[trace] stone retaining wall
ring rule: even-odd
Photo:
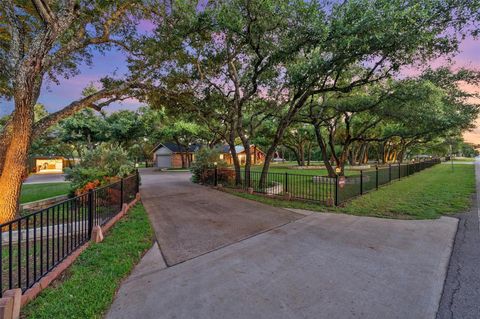
[[[59,195],[61,196],[57,196],[41,200],[31,202],[23,204],[20,205],[20,210],[23,211],[37,211],[51,206],[68,199],[68,195]]]

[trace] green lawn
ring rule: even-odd
[[[129,275],[133,268],[139,261],[145,252],[152,246],[153,238],[153,232],[148,220],[146,212],[141,204],[137,204],[133,209],[108,232],[103,242],[97,244],[93,244],[84,252],[79,257],[64,275],[62,279],[56,281],[23,309],[23,317],[28,318],[43,318],[47,319],[54,318],[102,318],[110,306],[122,280]]]
[[[455,158],[454,156],[453,161],[454,162],[475,162],[476,160],[476,158],[471,158],[461,157],[457,157]],[[446,161],[449,162],[451,161]]]
[[[68,193],[70,189],[70,183],[61,182],[59,183],[53,183],[31,184],[23,184],[21,192],[20,203],[26,203],[39,200],[61,195],[64,195]]]
[[[441,215],[447,215],[465,211],[469,208],[471,201],[471,196],[475,191],[475,167],[471,165],[456,165],[453,170],[449,165],[438,165],[431,168],[394,183],[377,191],[355,199],[339,210],[350,214],[382,216],[403,218],[426,219],[437,218]]]
[[[308,175],[325,176],[329,175],[326,169],[301,169],[293,168],[297,165],[296,163],[286,162],[289,164],[277,163],[272,163],[269,169],[269,173],[286,173],[300,175]],[[358,175],[360,171],[356,170],[352,170],[346,167],[345,171],[345,175],[349,176]],[[264,165],[252,165],[251,170],[255,172],[261,172]],[[323,166],[323,162],[315,162],[310,166]],[[243,172],[243,166],[242,169]]]
[[[335,208],[327,207],[311,202],[289,201],[274,199],[257,195],[251,195],[243,193],[235,193],[242,197],[257,200],[275,206],[291,208],[297,208],[318,211],[331,211],[356,215],[404,219],[430,219],[466,211],[470,205],[472,195],[475,191],[474,165],[457,165],[452,172],[451,166],[445,165],[437,165],[423,171],[381,187],[378,191],[374,191],[349,201],[342,207]]]

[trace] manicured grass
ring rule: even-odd
[[[358,215],[377,215],[389,217],[424,219],[437,218],[441,215],[446,215],[466,211],[471,203],[471,196],[475,191],[475,174],[473,165],[456,165],[453,170],[449,165],[438,165],[421,172],[361,197],[355,199],[339,210],[348,213]]]
[[[68,193],[70,189],[70,183],[61,182],[59,183],[53,183],[31,184],[24,184],[22,187],[21,195],[20,199],[20,203],[26,203],[39,200],[61,195],[64,195]]]
[[[122,279],[126,277],[148,249],[152,246],[153,238],[153,232],[148,220],[146,212],[141,204],[137,204],[133,209],[108,232],[102,243],[92,245],[84,251],[68,270],[61,280],[57,280],[53,285],[45,290],[22,310],[25,318],[102,318],[110,306]]]
[[[460,157],[455,157],[454,159],[453,157],[453,162],[475,162],[476,160],[476,158],[472,158]],[[449,162],[451,161],[446,161]]]
[[[276,164],[272,163],[269,169],[269,173],[286,173],[296,175],[306,175],[323,176],[327,176],[328,174],[327,169],[297,169],[293,167],[297,164],[283,164],[282,163]],[[349,176],[358,175],[360,174],[358,170],[349,170],[348,167],[345,170],[345,175]],[[251,170],[255,172],[261,172],[263,167],[262,165],[253,165]],[[323,165],[323,163],[315,162],[311,166]],[[243,166],[242,169],[243,171]]]
[[[374,191],[349,201],[342,207],[333,208],[320,205],[312,202],[288,201],[270,198],[258,195],[251,195],[243,193],[234,193],[240,196],[246,198],[260,201],[273,206],[304,209],[318,211],[330,211],[357,215],[404,219],[430,219],[437,218],[443,215],[450,215],[468,210],[471,202],[471,197],[475,190],[474,165],[456,165],[453,171],[449,165],[437,165],[406,178],[381,187],[378,191]]]

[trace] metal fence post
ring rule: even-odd
[[[378,165],[376,165],[376,189],[378,189],[379,185],[379,172]]]
[[[289,173],[285,172],[285,181],[284,192],[287,193],[288,191],[288,174]]]
[[[218,170],[217,166],[215,166],[214,173],[214,186],[217,186],[218,184]]]
[[[360,194],[363,195],[363,170],[360,170]]]
[[[140,181],[140,177],[138,169],[136,171],[136,193],[139,193]]]
[[[338,179],[338,175],[335,175],[335,192],[334,196],[335,198],[334,197],[335,206],[338,206]]]
[[[88,235],[90,239],[92,237],[93,225],[93,221],[94,215],[93,217],[94,205],[94,193],[92,189],[90,189],[88,193]]]
[[[401,163],[399,162],[398,166],[399,174],[399,178],[398,178],[400,181],[401,177]]]
[[[389,166],[389,182],[391,182],[392,178],[392,173],[391,175],[392,171],[392,168],[390,163]]]
[[[122,209],[124,201],[124,178],[121,178],[120,185],[120,210]]]

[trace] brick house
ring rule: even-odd
[[[188,168],[195,158],[195,152],[199,149],[199,145],[195,144],[190,145],[187,149],[172,142],[167,142],[163,143],[159,143],[153,150],[153,158],[156,168]]]
[[[265,153],[259,148],[255,145],[250,145],[251,162],[253,165],[258,164],[262,164],[265,160]],[[221,152],[220,159],[225,161],[228,165],[233,165],[233,161],[229,146],[227,145],[222,147]],[[246,153],[244,147],[241,145],[237,145],[235,148],[237,154],[241,165],[245,165],[246,159]]]

